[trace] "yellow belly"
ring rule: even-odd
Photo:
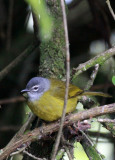
[[[59,99],[52,96],[48,94],[48,92],[44,93],[38,101],[32,102],[28,102],[28,105],[34,114],[38,116],[40,118],[46,121],[53,121],[59,119],[62,115],[63,107],[64,103],[64,99]],[[77,101],[77,97],[72,98],[68,99],[67,107],[66,112],[67,113],[71,112],[75,110]]]

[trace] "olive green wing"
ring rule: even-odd
[[[50,91],[51,95],[55,97],[60,99],[64,99],[65,95],[65,82],[57,80],[58,79],[49,79],[51,80],[51,84]],[[82,90],[76,86],[73,85],[71,84],[70,83],[69,88],[68,99],[75,97],[83,93],[83,90]]]

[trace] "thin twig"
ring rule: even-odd
[[[60,141],[61,136],[63,127],[63,125],[65,117],[67,104],[68,94],[69,83],[70,75],[70,60],[69,45],[68,30],[67,25],[67,21],[65,7],[64,0],[60,0],[61,4],[63,18],[64,28],[65,37],[66,49],[66,88],[65,93],[64,104],[63,111],[61,119],[60,126],[57,136],[54,147],[53,148],[52,154],[51,156],[51,160],[55,160],[56,155]]]
[[[108,133],[104,132],[106,133],[100,133],[100,137],[102,138],[109,139],[109,141],[113,141],[114,137],[110,135],[112,134]],[[88,135],[91,137],[95,137],[98,133],[98,131],[88,131]]]
[[[39,158],[33,155],[24,149],[26,149],[26,147],[21,147],[23,148],[17,148],[17,151],[14,152],[9,155],[12,157],[13,157],[13,156],[18,154],[22,152],[25,154],[26,154],[33,159],[38,160],[46,160],[46,158],[41,159],[43,158]]]
[[[115,16],[114,12],[112,8],[109,0],[106,1],[106,2],[110,11],[111,15],[112,15],[114,20],[115,20]]]
[[[0,72],[0,80],[2,80],[15,66],[19,64],[19,62],[21,62],[24,58],[24,57],[33,52],[33,50],[37,47],[37,43],[35,44],[33,44],[31,45],[21,53],[18,55],[20,56],[18,56],[8,65]]]
[[[91,90],[99,90],[105,88],[115,87],[114,86],[112,83],[103,83],[105,84],[101,84],[93,85],[91,88]]]
[[[98,55],[86,62],[81,64],[76,68],[72,69],[76,72],[75,73],[73,76],[73,80],[75,78],[80,74],[92,67],[96,65],[97,64],[98,64],[102,65],[106,60],[115,55],[115,47],[111,48],[108,50]]]
[[[73,159],[67,146],[64,146],[66,152],[68,156],[69,160],[73,160]]]
[[[25,146],[21,148],[17,148],[17,151],[11,153],[10,155],[11,157],[18,154],[22,152],[27,148]]]
[[[82,134],[88,141],[91,145],[92,146],[94,146],[93,141],[92,143],[91,139],[85,134],[86,133],[81,130],[79,130]]]
[[[10,50],[11,42],[12,28],[13,12],[14,0],[9,0],[9,6],[8,17],[8,21],[7,25],[8,23],[7,28],[7,37],[6,48],[8,52]]]
[[[72,160],[72,156],[71,156],[69,148],[66,146],[71,146],[73,149],[74,146],[66,140],[65,139],[63,133],[61,137],[62,141],[62,144],[64,144],[64,149],[65,149],[68,156],[69,160]]]
[[[7,99],[1,99],[0,101],[0,105],[5,104],[12,103],[21,102],[25,101],[24,97],[20,96],[16,97]]]
[[[9,155],[23,144],[27,144],[38,139],[40,140],[41,139],[46,135],[51,134],[51,130],[52,132],[56,132],[59,128],[59,122],[56,121],[56,122],[51,123],[45,126],[40,127],[35,129],[32,131],[22,135],[23,136],[19,136],[11,143],[3,149],[1,150],[0,155],[0,160],[2,160],[9,156]],[[92,108],[88,110],[86,110],[82,112],[80,112],[73,114],[68,115],[65,120],[64,126],[67,126],[72,124],[76,122],[77,121],[81,121],[85,119],[90,119],[88,118],[104,115],[110,113],[115,113],[115,103],[111,104],[110,104],[99,107]],[[42,130],[42,134],[41,132]]]
[[[115,123],[115,119],[106,119],[98,118],[97,121],[103,123]]]
[[[6,126],[1,126],[0,128],[0,132],[15,131],[15,132],[18,131],[20,128],[20,126],[10,125]]]
[[[62,132],[61,141],[62,139],[62,144],[64,144],[65,145],[73,148],[75,146],[66,140],[65,139],[63,134]]]
[[[38,160],[46,160],[46,158],[39,158],[33,155],[25,150],[24,149],[23,153],[26,154],[33,159]]]
[[[95,142],[96,140],[95,144],[96,146],[94,147],[97,147],[98,141],[100,136],[101,124],[99,122],[98,129],[96,137],[96,138]]]
[[[86,153],[87,153],[87,155],[89,157],[90,160],[92,160],[92,159],[99,159],[99,160],[102,160],[103,159],[102,156],[99,152],[95,147],[93,144],[92,141],[89,141],[90,139],[88,139],[87,135],[83,132],[82,136],[83,136],[83,139],[82,140],[83,140],[83,142],[82,145]],[[89,148],[92,150],[93,149],[94,150],[93,153],[95,153],[95,156],[94,155],[92,155],[92,152],[89,152]],[[91,148],[93,148],[91,149]],[[90,158],[91,157],[91,158]],[[95,158],[94,158],[95,157]]]
[[[23,135],[26,129],[28,129],[28,128],[31,124],[32,120],[33,121],[35,117],[36,116],[32,113],[31,112],[28,119],[20,129],[10,141],[6,147],[8,147],[13,143],[21,136]]]
[[[89,90],[93,84],[99,69],[99,64],[96,64],[94,69],[90,77],[90,79],[87,84],[85,88],[85,90]]]

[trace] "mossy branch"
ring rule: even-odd
[[[101,65],[108,59],[114,55],[115,55],[115,47],[114,47],[112,48],[111,48],[104,52],[98,55],[86,62],[79,65],[78,67],[73,69],[75,71],[75,75],[74,73],[73,79],[77,77],[78,75],[92,67],[96,65],[96,64],[100,64]]]
[[[102,122],[102,124],[106,129],[110,131],[113,137],[115,137],[115,121],[114,123],[108,122],[110,123],[104,122]]]
[[[44,138],[44,136],[49,135],[47,134],[51,134],[51,132],[56,132],[59,128],[60,124],[57,120],[56,122],[51,123],[45,126],[40,127],[35,129],[32,131],[20,136],[14,143],[14,140],[12,144],[11,142],[9,147],[6,146],[3,150],[0,151],[0,160],[2,160],[10,155],[11,153],[24,144],[24,145],[28,145],[29,143],[30,142]],[[110,113],[114,113],[115,111],[115,103],[106,105],[98,107],[97,107],[81,112],[80,112],[66,116],[65,122],[64,123],[64,127],[70,125],[75,122],[77,121],[81,121],[85,119],[87,119],[91,117],[101,116],[102,115]]]
[[[58,79],[62,79],[65,75],[65,40],[64,34],[63,19],[60,2],[59,0],[47,0],[47,4],[50,11],[51,15],[53,15],[53,23],[54,29],[52,34],[52,38],[48,41],[46,42],[42,42],[40,45],[40,53],[41,51],[40,62],[39,73],[44,77],[50,77]]]

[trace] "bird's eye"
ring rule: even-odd
[[[34,87],[34,90],[37,90],[38,88],[39,87]]]
[[[35,91],[37,91],[39,87],[38,86],[34,86],[33,89]]]

